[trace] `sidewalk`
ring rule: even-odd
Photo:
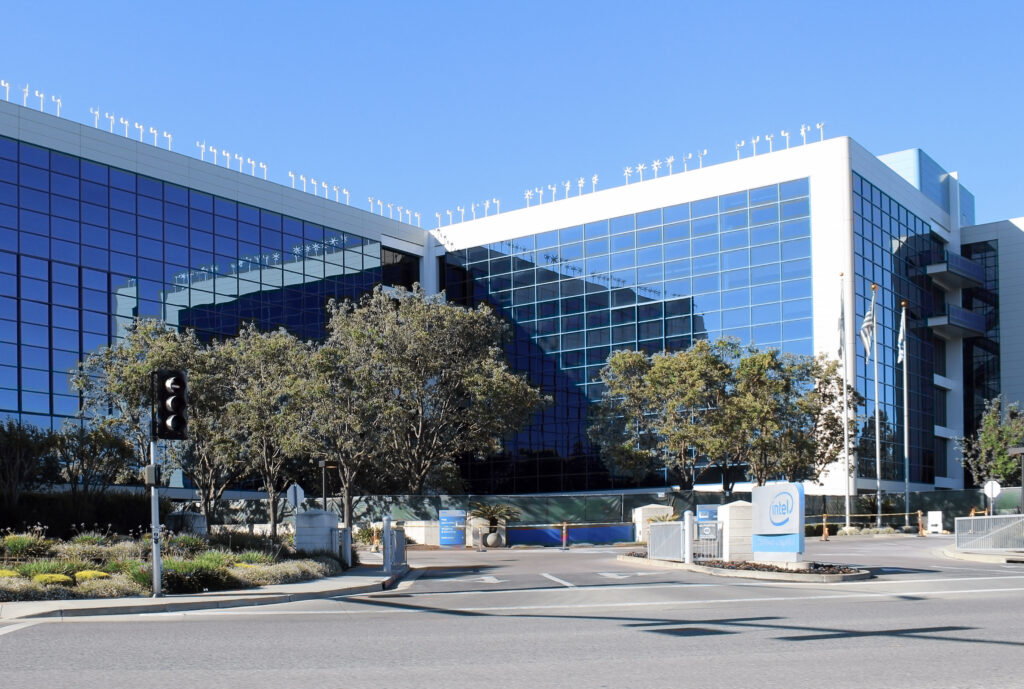
[[[31,618],[59,618],[85,616],[171,612],[276,604],[342,595],[350,595],[387,589],[409,572],[407,567],[389,575],[372,565],[356,567],[340,575],[304,582],[268,586],[231,592],[168,595],[160,598],[126,598],[38,601],[0,603],[0,620]]]

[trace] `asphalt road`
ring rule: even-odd
[[[250,689],[258,687],[657,687],[899,687],[1024,687],[1024,565],[997,565],[945,559],[934,551],[949,540],[902,538],[837,538],[827,543],[808,541],[809,558],[872,567],[876,579],[838,584],[800,584],[719,578],[616,561],[621,550],[595,548],[567,551],[411,552],[412,564],[434,568],[418,571],[394,590],[346,598],[233,610],[84,619],[61,622],[31,621],[0,625],[0,687],[236,687]]]

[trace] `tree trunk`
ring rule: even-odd
[[[268,503],[268,513],[270,524],[270,534],[271,538],[276,540],[277,536],[277,528],[278,524],[277,519],[276,503],[278,494],[276,490],[269,488],[267,489]]]
[[[342,491],[343,511],[342,519],[343,517],[344,526],[349,529],[351,534],[352,522],[352,499],[350,487],[345,485]]]

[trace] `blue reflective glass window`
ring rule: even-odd
[[[782,312],[783,320],[787,320],[803,318],[809,318],[813,315],[812,310],[812,299],[806,298],[782,302]]]
[[[662,211],[660,208],[638,213],[636,215],[636,228],[639,229],[656,226],[662,224]]]
[[[722,285],[723,289],[731,289],[748,286],[750,282],[748,269],[744,268],[722,272]]]
[[[627,234],[614,235],[611,239],[611,252],[619,251],[633,248],[635,237],[633,233],[625,233]]]
[[[140,176],[137,179],[137,187],[138,193],[144,196],[159,200],[163,198],[163,186],[161,182],[157,180]]]
[[[46,170],[33,167],[26,165],[21,165],[19,168],[20,184],[24,187],[28,187],[37,190],[47,192],[49,191],[50,173]]]
[[[690,203],[690,213],[692,218],[698,218],[704,216],[714,215],[718,213],[719,209],[718,202],[718,196]]]
[[[611,292],[611,306],[615,307],[635,304],[636,300],[636,293],[631,289],[616,289]]]
[[[782,323],[783,333],[783,339],[787,340],[808,338],[812,337],[812,323],[811,319],[802,319],[804,320],[785,321]]]
[[[747,226],[747,213],[744,209],[743,211],[735,211],[725,214],[720,217],[721,231],[727,231],[743,228]]]
[[[20,252],[42,258],[49,258],[49,240],[45,237],[24,232],[21,232],[19,238]]]
[[[17,163],[10,161],[0,160],[0,180],[11,183],[17,184],[18,180],[18,167]]]
[[[536,235],[535,236],[537,250],[557,246],[558,242],[558,231],[550,231]]]
[[[561,347],[563,350],[576,349],[582,349],[585,345],[585,337],[583,332],[573,332],[561,336]]]
[[[11,253],[4,251],[0,251],[0,272],[4,272],[13,274],[17,273],[17,256],[15,253]]]
[[[109,244],[109,231],[104,227],[86,224],[82,223],[82,244],[100,248],[108,248]]]
[[[609,256],[599,256],[601,257],[589,258],[586,261],[586,273],[589,275],[593,275],[605,273],[609,271]]]
[[[179,225],[188,225],[189,219],[189,211],[187,207],[164,201],[163,206],[163,218],[167,221]]]
[[[15,184],[0,182],[0,203],[6,204],[12,206],[17,206],[19,202],[18,199],[19,187]]]
[[[0,137],[0,158],[5,158],[11,160],[17,160],[18,156],[18,146],[16,141],[5,137]]]
[[[608,239],[599,239],[597,240],[593,240],[586,242],[585,249],[588,256],[603,254],[608,252]]]
[[[631,307],[616,309],[611,311],[611,321],[612,325],[618,325],[626,323],[631,323],[636,321],[636,308],[631,306]]]
[[[751,265],[759,265],[769,263],[778,262],[780,255],[779,244],[768,244],[750,248],[750,261]]]
[[[749,326],[750,322],[750,313],[748,308],[741,308],[737,309],[724,310],[722,313],[722,328],[735,328],[745,326]]]
[[[782,279],[787,280],[797,278],[809,277],[811,273],[810,259],[799,259],[801,260],[789,261],[781,263],[782,269]]]
[[[600,220],[602,221],[587,223],[584,227],[584,232],[586,239],[608,236],[609,225],[607,220]]]
[[[587,329],[586,334],[587,345],[590,347],[601,347],[610,344],[611,340],[611,335],[610,330],[606,327]]]
[[[780,186],[780,198],[784,200],[802,196],[807,196],[809,193],[809,181],[806,177],[802,179],[783,183]]]
[[[773,204],[750,209],[750,225],[754,226],[778,221],[778,206]]]
[[[20,190],[20,204],[22,208],[40,212],[46,214],[50,212],[50,197],[47,193],[22,187]]]
[[[716,339],[720,336],[717,332],[721,327],[721,313],[717,311],[710,311],[694,318],[694,329],[696,332],[701,325],[707,332],[711,333],[710,339]],[[719,295],[713,295],[716,297]]]
[[[663,208],[663,220],[665,224],[690,219],[690,204],[685,203],[677,205]]]
[[[98,184],[86,181],[81,181],[81,200],[98,205],[108,206],[109,192],[108,187]]]
[[[51,196],[51,211],[54,215],[65,218],[75,220],[79,219],[79,202],[72,199],[68,199],[58,196]]]
[[[77,307],[79,302],[79,295],[78,288],[68,285],[53,283],[52,288],[53,302],[71,307]]]
[[[690,235],[690,227],[688,222],[682,222],[664,226],[663,230],[664,242],[671,242],[682,239],[687,239]]]
[[[157,199],[150,198],[143,196],[134,197],[137,201],[138,213],[141,215],[159,220],[163,218],[164,203]],[[114,196],[112,191],[112,206],[115,206],[114,200]],[[131,210],[129,207],[123,210]]]
[[[711,236],[700,237],[692,240],[692,255],[699,256],[704,254],[715,253],[719,251],[719,238],[716,234]]]
[[[495,275],[512,272],[512,262],[510,257],[501,257],[499,258],[493,258],[489,263],[490,274]]]
[[[612,342],[617,343],[632,342],[636,340],[636,326],[631,324],[632,325],[623,325],[612,327]]]
[[[18,210],[14,207],[0,204],[0,227],[3,227],[15,229],[18,227]]]
[[[770,203],[774,203],[778,201],[778,185],[771,185],[760,188],[749,190],[749,206],[755,206]]]
[[[523,287],[532,289],[535,296],[529,300],[524,297],[530,293],[522,292],[523,301],[531,301],[538,300],[540,301],[556,299],[559,297],[558,283],[548,283],[539,285],[534,288],[529,288],[529,283],[525,283]],[[517,299],[516,304],[522,303]],[[517,287],[514,283],[513,287]]]
[[[193,209],[189,210],[189,225],[191,229],[212,232],[213,228],[213,216],[209,213]]]
[[[51,232],[53,237],[73,242],[80,242],[80,226],[77,221],[55,217],[51,219]]]
[[[809,214],[809,203],[808,199],[801,199],[799,200],[789,201],[781,203],[781,216],[783,220],[787,220],[805,216]]]
[[[0,297],[0,318],[10,319],[13,320],[17,318],[17,301],[11,297]]]
[[[108,255],[105,249],[82,246],[82,264],[87,267],[102,270],[107,270],[109,266],[108,259]]]
[[[583,231],[581,226],[574,226],[576,227],[566,228],[559,231],[559,240],[562,245],[581,241],[583,237]]]
[[[50,223],[49,215],[26,210],[20,210],[19,217],[20,229],[39,234],[48,234]]]
[[[80,207],[81,213],[81,219],[83,223],[89,223],[93,225],[100,226],[106,228],[109,224],[109,209],[105,206],[101,206],[83,202]]]
[[[691,232],[694,237],[710,234],[718,232],[719,226],[719,216],[715,215],[696,219],[691,222]]]
[[[77,264],[80,259],[80,247],[78,243],[68,242],[56,239],[51,239],[51,255],[54,260]]]
[[[219,197],[214,198],[214,212],[218,215],[233,219],[237,219],[238,215],[238,207],[236,203]]]
[[[575,314],[582,313],[584,309],[584,299],[580,296],[575,296],[573,297],[562,299],[561,312],[564,314]]]
[[[744,249],[722,252],[722,269],[733,269],[749,266],[748,250]]]
[[[780,279],[780,270],[778,262],[771,264],[753,267],[750,270],[750,279],[752,285],[757,285],[769,282],[778,282]]]
[[[690,259],[684,259],[682,260],[666,262],[664,265],[664,276],[666,280],[674,280],[679,278],[688,277],[691,273]]]
[[[782,239],[790,239],[810,236],[810,219],[803,219],[782,223]]]
[[[687,334],[691,332],[691,319],[687,316],[667,319],[664,321],[665,327],[665,335],[669,336]]]
[[[189,190],[188,200],[188,204],[191,209],[195,209],[209,213],[212,213],[213,209],[213,198],[211,195],[196,191],[197,190]]]
[[[133,173],[128,172],[111,167],[109,175],[109,183],[111,187],[115,187],[124,191],[134,192],[136,188],[136,179]]]
[[[661,234],[661,227],[654,228],[636,232],[636,247],[642,247],[660,243],[662,241]]]
[[[659,244],[658,246],[651,246],[638,250],[636,254],[638,265],[644,265],[654,263],[659,263],[663,260],[662,255],[662,248]]]
[[[778,323],[763,325],[755,325],[752,329],[752,339],[754,343],[761,345],[765,345],[777,343],[781,340],[781,325]]]
[[[810,256],[810,239],[800,239],[782,243],[781,248],[781,254],[782,260],[787,260],[799,258],[805,258]]]
[[[776,223],[762,226],[750,229],[750,244],[754,245],[777,242],[779,238],[779,227]]]
[[[613,286],[620,287],[631,286],[636,284],[636,269],[626,269],[624,270],[613,271],[611,274],[611,283]]]
[[[810,297],[812,293],[810,280],[796,280],[782,283],[782,299],[786,300]]]
[[[663,278],[662,272],[663,266],[659,263],[641,267],[636,270],[637,284],[645,284],[655,282],[660,282]]]
[[[690,255],[690,241],[681,241],[664,245],[664,261],[685,258]]]
[[[749,290],[745,288],[741,289],[732,289],[722,292],[722,309],[735,308],[749,306]]]
[[[723,212],[734,210],[740,208],[744,208],[748,205],[747,198],[747,190],[725,195],[720,197],[720,211]]]
[[[51,263],[52,279],[56,282],[69,285],[79,285],[79,271],[77,266],[60,263]]]
[[[609,293],[601,291],[603,292],[591,293],[586,296],[586,309],[589,311],[608,308],[609,304]]]
[[[637,331],[638,339],[643,340],[648,340],[652,338],[658,338],[662,337],[662,321],[658,320],[659,321],[651,321],[638,324]]]
[[[635,252],[631,251],[622,252],[613,254],[610,256],[612,270],[619,270],[632,267],[635,265]]]
[[[780,307],[780,303],[773,303],[756,305],[751,308],[751,319],[753,324],[758,324],[773,323],[781,320]]]
[[[583,247],[582,243],[576,243],[574,244],[564,245],[560,247],[559,255],[563,261],[577,260],[583,257]]]
[[[606,310],[587,312],[586,317],[586,326],[588,329],[604,327],[610,324],[610,311]]]
[[[720,277],[717,273],[712,275],[706,275],[699,277],[695,277],[692,279],[693,291],[698,294],[707,292],[716,291],[720,288]]]
[[[610,220],[610,230],[612,234],[617,234],[627,232],[632,232],[636,227],[634,215],[628,215],[619,217]]]
[[[22,163],[26,163],[41,168],[48,169],[50,162],[48,150],[22,142],[20,145],[20,154],[19,158]]]
[[[110,231],[109,235],[110,241],[110,247],[115,250],[125,253],[136,254],[136,237],[125,233],[114,231]]]
[[[610,350],[607,346],[599,346],[597,347],[593,347],[587,350],[586,355],[587,364],[603,364],[608,358]],[[589,335],[588,337],[588,346],[591,345]]]

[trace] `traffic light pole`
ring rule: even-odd
[[[151,505],[152,539],[152,585],[153,597],[160,597],[162,593],[161,533],[159,513],[159,487],[155,481],[150,487]],[[156,440],[151,438],[150,449],[150,465],[155,473],[156,461]]]

